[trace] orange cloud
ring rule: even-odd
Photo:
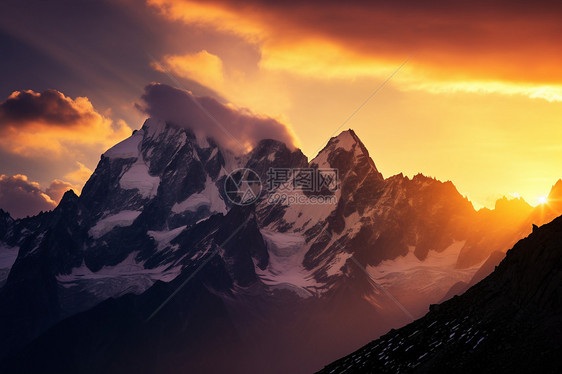
[[[219,88],[224,85],[224,73],[222,61],[218,56],[211,54],[205,50],[203,50],[197,53],[178,56],[172,55],[165,56],[163,63],[167,69],[171,70],[180,75],[189,79],[195,80],[208,87]],[[160,66],[153,63],[152,67],[156,70],[161,70]]]
[[[101,153],[105,149],[131,134],[130,129],[122,121],[116,124],[96,111],[87,97],[78,97],[74,100],[55,90],[48,90],[42,93],[37,93],[29,89],[28,91],[15,91],[4,101],[0,103],[0,148],[7,152],[31,158],[38,157],[53,156],[57,157],[80,156],[92,150]]]
[[[248,8],[246,14],[248,16],[244,22],[241,22],[240,15],[230,9],[207,2],[180,1],[160,0],[147,0],[147,3],[157,8],[167,17],[174,20],[180,20],[189,24],[212,25],[218,30],[233,33],[243,37],[249,41],[256,42],[262,39],[264,31],[262,23],[254,20],[254,18],[259,18],[259,12],[255,12],[252,17]]]
[[[235,68],[226,69],[221,58],[204,50],[197,53],[181,55],[166,55],[160,63],[153,63],[152,67],[157,71],[168,70],[179,76],[196,81],[220,93],[222,97],[238,106],[250,108],[254,111],[268,114],[279,118],[281,122],[289,123],[283,114],[290,108],[292,104],[289,98],[289,87],[285,79],[278,74],[248,74]]]
[[[64,178],[69,180],[80,185],[85,184],[92,174],[94,172],[82,163],[77,161],[78,169],[66,174]],[[73,187],[76,189],[75,193],[79,193],[81,188]]]
[[[558,5],[548,2],[523,4],[504,1],[483,3],[473,2],[459,2],[446,5],[439,1],[397,3],[393,2],[351,3],[343,7],[337,2],[290,2],[280,3],[261,1],[240,2],[225,1],[162,0],[147,0],[148,4],[160,10],[163,15],[171,19],[236,35],[257,46],[261,53],[260,68],[272,71],[283,71],[320,79],[335,78],[385,77],[409,56],[414,56],[401,74],[398,84],[404,89],[424,90],[435,93],[452,92],[489,92],[558,101],[562,101],[562,52],[554,35],[560,35],[562,28],[559,19],[562,9]]]

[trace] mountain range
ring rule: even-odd
[[[491,273],[510,247],[532,231],[532,225],[547,223],[562,212],[562,181],[558,181],[549,195],[550,205],[533,208],[520,199],[498,201],[494,210],[475,210],[468,199],[459,194],[452,182],[443,182],[420,174],[410,178],[400,174],[384,179],[353,129],[334,136],[310,162],[302,152],[273,139],[262,140],[249,152],[236,152],[222,147],[213,139],[160,119],[149,119],[133,135],[105,152],[79,196],[68,190],[55,210],[16,220],[0,209],[0,367],[10,372],[154,372],[309,373],[358,348],[392,328],[398,328],[425,314],[429,306],[461,293]],[[271,168],[298,170],[337,169],[339,188],[321,193],[335,197],[334,204],[272,204],[268,197],[282,191],[283,185],[263,192],[257,201],[242,207],[229,199],[223,187],[232,172],[241,168],[252,170],[265,182]],[[306,190],[293,192],[303,198],[310,197]]]

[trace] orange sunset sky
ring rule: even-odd
[[[337,130],[354,129],[369,150],[378,169],[387,177],[401,172],[411,176],[419,173],[450,181],[478,207],[493,207],[496,198],[520,196],[535,206],[562,175],[562,22],[562,5],[551,2],[495,1],[479,2],[359,1],[353,2],[319,1],[184,1],[170,0],[77,2],[61,0],[51,2],[7,0],[0,5],[0,69],[0,203],[13,191],[29,200],[30,212],[52,208],[67,188],[80,189],[96,165],[102,152],[140,127],[147,115],[141,110],[144,88],[152,82],[184,87],[197,95],[211,96],[224,103],[277,119],[288,127],[295,143],[311,159]],[[351,118],[353,114],[377,88],[376,94]]]

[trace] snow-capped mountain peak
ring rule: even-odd
[[[327,144],[310,163],[311,167],[326,168],[334,168],[339,170],[340,179],[344,179],[347,175],[364,179],[369,175],[376,180],[383,180],[383,176],[378,171],[366,148],[354,131],[350,129],[340,133],[339,135],[330,139]]]
[[[332,143],[336,144],[338,148],[342,148],[349,151],[358,143],[362,144],[358,137],[352,129],[347,130],[343,131],[335,137],[331,138],[328,144],[328,146]]]

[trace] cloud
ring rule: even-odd
[[[67,182],[61,180],[55,179],[51,184],[46,190],[45,192],[49,197],[52,200],[58,204],[66,191],[73,189],[76,193],[77,187]]]
[[[43,190],[39,183],[30,180],[26,175],[18,174],[10,176],[2,174],[0,177],[0,208],[10,213],[13,218],[22,218],[35,215],[42,211],[48,211],[54,209],[60,201],[66,191],[71,189],[76,192],[80,188],[70,183],[57,179],[53,180],[47,189]]]
[[[142,96],[143,103],[138,107],[151,117],[168,121],[176,125],[190,128],[198,134],[202,133],[213,138],[223,146],[240,151],[240,148],[248,149],[253,147],[262,139],[274,139],[284,142],[290,147],[294,146],[295,140],[289,128],[271,117],[257,115],[246,109],[237,108],[232,105],[223,104],[212,98],[194,96],[190,92],[171,87],[163,84],[152,84],[145,87],[145,92]]]
[[[460,81],[456,82],[450,81],[434,81],[430,82],[418,79],[411,79],[404,87],[412,90],[421,90],[436,94],[464,92],[482,94],[489,94],[516,95],[525,96],[532,99],[536,99],[540,98],[549,102],[562,102],[562,85],[519,84],[515,83],[496,81]]]
[[[49,195],[42,191],[38,183],[29,181],[27,176],[18,174],[10,177],[5,175],[0,175],[0,207],[11,214],[15,218],[21,218],[34,215],[41,211],[46,211],[54,209],[56,204]]]
[[[0,148],[7,152],[31,158],[49,156],[62,157],[74,157],[78,158],[89,152],[99,153],[131,134],[130,129],[122,122],[113,123],[111,119],[107,118],[96,111],[87,97],[78,97],[74,100],[55,90],[47,90],[41,93],[28,90],[26,91],[15,91],[5,100],[0,103]]]
[[[279,118],[281,122],[288,123],[286,114],[294,104],[289,96],[293,88],[284,74],[277,72],[267,72],[259,69],[253,72],[246,70],[252,66],[245,62],[237,61],[231,57],[226,56],[226,65],[222,58],[205,50],[197,52],[178,55],[165,55],[158,63],[152,62],[153,69],[161,72],[168,71],[179,77],[185,78],[190,81],[197,82],[213,91],[214,95],[203,94],[203,96],[219,96],[230,103],[234,103],[239,107],[247,107],[258,113],[266,113],[272,117]]]
[[[75,183],[77,183],[83,185],[89,179],[93,172],[93,171],[80,162],[76,162],[77,166],[78,164],[78,169],[68,173],[63,177]]]
[[[184,77],[190,79],[195,80],[204,85],[213,88],[222,88],[225,79],[222,60],[217,56],[210,53],[205,50],[196,53],[183,55],[169,55],[164,57],[164,63],[166,68],[171,70]],[[154,69],[161,71],[160,65],[153,65]]]
[[[89,121],[95,118],[95,114],[90,111],[89,103],[81,98],[74,102],[56,90],[46,90],[42,94],[29,90],[24,92],[15,91],[4,102],[0,103],[0,126],[4,127],[12,123],[26,123],[34,121],[41,121],[48,124],[62,126],[74,126],[79,124],[83,120]]]
[[[410,55],[411,60],[400,73],[400,82],[392,81],[404,89],[428,90],[432,92],[491,92],[509,95],[515,94],[552,101],[562,101],[562,71],[558,68],[562,63],[562,54],[555,36],[562,32],[559,16],[562,11],[560,4],[544,1],[533,3],[501,1],[484,2],[460,1],[446,4],[437,0],[420,3],[412,0],[401,2],[384,1],[370,2],[351,2],[342,7],[340,2],[331,1],[285,2],[252,1],[241,3],[232,1],[146,0],[167,18],[237,36],[257,46],[260,52],[259,67],[269,71],[283,71],[307,77],[322,79],[349,79],[366,77],[385,78]]]

